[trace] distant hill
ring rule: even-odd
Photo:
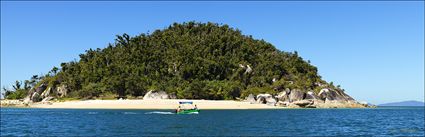
[[[425,103],[424,102],[416,101],[403,101],[401,102],[396,102],[381,104],[377,106],[424,106]]]

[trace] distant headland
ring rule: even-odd
[[[425,106],[425,103],[420,101],[411,100],[410,101],[406,101],[396,102],[388,103],[377,105],[380,106]]]
[[[94,108],[102,104],[112,106],[121,100],[121,104],[134,104],[135,108],[169,108],[170,106],[139,107],[151,103],[153,101],[165,103],[185,99],[198,100],[199,106],[214,109],[214,103],[224,103],[217,100],[226,100],[229,108],[334,108],[371,107],[366,103],[360,103],[348,95],[340,86],[324,80],[318,74],[318,69],[306,61],[295,52],[287,52],[278,50],[271,44],[263,40],[257,40],[248,35],[243,35],[240,30],[232,28],[227,25],[221,25],[214,23],[206,23],[188,22],[183,24],[175,23],[164,29],[155,31],[150,34],[142,34],[132,37],[126,34],[118,35],[114,43],[110,43],[103,49],[90,49],[79,55],[80,59],[76,61],[61,63],[59,68],[54,66],[46,75],[35,75],[23,82],[17,80],[12,90],[4,88],[6,100],[2,101],[2,106],[11,105],[18,105],[34,107],[73,108],[78,106],[83,108],[98,103]],[[89,101],[91,100],[118,100],[114,101]],[[88,101],[69,101],[71,100],[90,100]]]

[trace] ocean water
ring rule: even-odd
[[[200,114],[186,115],[176,115],[170,110],[128,110],[80,109],[43,109],[21,108],[1,108],[1,136],[140,136],[144,135],[151,136],[207,136],[278,136],[354,136],[358,135],[362,136],[366,135],[379,136],[424,136],[424,107],[382,107],[384,108],[366,109],[293,109],[271,110],[201,110]]]

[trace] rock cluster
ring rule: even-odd
[[[55,88],[49,87],[48,88],[47,84],[42,84],[36,88],[33,88],[29,90],[28,95],[24,98],[23,103],[26,104],[37,102],[47,102],[55,98],[54,97],[62,97],[66,96],[67,91],[67,87],[65,85],[61,85]]]
[[[329,88],[325,88],[321,90],[317,95],[312,91],[305,92],[298,89],[289,90],[288,88],[278,93],[275,97],[269,94],[258,94],[255,99],[253,94],[249,95],[245,100],[245,101],[253,103],[262,104],[285,107],[294,108],[349,108],[368,107],[368,106],[357,102],[351,97],[342,91]]]

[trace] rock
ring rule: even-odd
[[[325,100],[325,104],[327,102],[346,102],[353,103],[356,101],[353,98],[346,94],[342,91],[326,88],[325,88],[321,90],[318,95],[322,100]]]
[[[41,101],[40,94],[37,92],[33,93],[33,95],[31,96],[31,100],[34,102],[38,102]]]
[[[300,90],[296,89],[294,90],[292,90],[289,95],[289,101],[292,102],[302,100],[305,98],[305,93]]]
[[[305,97],[305,99],[321,99],[316,95],[313,93],[315,92],[310,91],[308,92],[307,93]]]
[[[293,104],[297,105],[301,107],[306,107],[304,106],[312,104],[314,103],[310,100],[298,100],[300,101],[296,101],[291,104]]]
[[[248,65],[247,66],[245,73],[249,73],[252,72],[252,68]]]
[[[256,98],[257,98],[256,101],[258,104],[266,104],[267,102],[266,103],[266,98],[267,98],[272,95],[268,94],[258,94]]]
[[[26,98],[25,96],[23,103],[24,101],[24,104],[28,104],[32,102],[32,96],[35,92],[35,90],[36,89],[32,88],[28,91]]]
[[[61,84],[61,85],[56,88],[56,93],[58,97],[65,97],[67,94],[68,90],[66,85]]]
[[[244,101],[249,102],[252,104],[256,103],[256,100],[253,94],[249,94],[245,99]]]
[[[280,85],[281,86],[276,86],[272,89],[275,91],[281,91],[285,88],[284,87]]]
[[[289,102],[289,93],[291,92],[283,91],[279,93],[278,94],[276,97],[279,101],[285,102]]]
[[[38,92],[40,94],[44,91],[46,90],[47,86],[46,84],[42,84],[36,88],[35,92]]]
[[[160,91],[150,90],[148,93],[147,92],[143,98],[144,100],[157,99],[170,99],[169,95],[164,91]]]
[[[376,106],[365,101],[362,101],[357,103],[365,107],[373,107],[371,108],[375,107],[376,107]]]
[[[289,102],[279,101],[278,101],[276,105],[282,107],[287,107],[290,103]]]
[[[241,64],[239,64],[239,67],[245,69],[245,66]]]
[[[276,103],[277,102],[276,99],[274,99],[272,95],[268,94],[259,94],[258,93],[256,102],[260,104],[265,104],[274,106]]]
[[[319,104],[324,103],[324,101],[319,99],[312,99],[314,105],[315,104]]]
[[[171,99],[177,99],[177,96],[174,94],[168,94],[170,100]]]
[[[49,96],[52,90],[51,86],[50,88],[49,86],[46,90],[41,93],[40,97],[44,99],[45,98]]]
[[[266,102],[266,104],[271,106],[275,106],[277,102],[277,100],[275,98],[271,97],[267,98],[266,99],[267,104]]]
[[[55,98],[49,96],[49,97],[44,98],[41,102],[46,102],[51,100]]]

